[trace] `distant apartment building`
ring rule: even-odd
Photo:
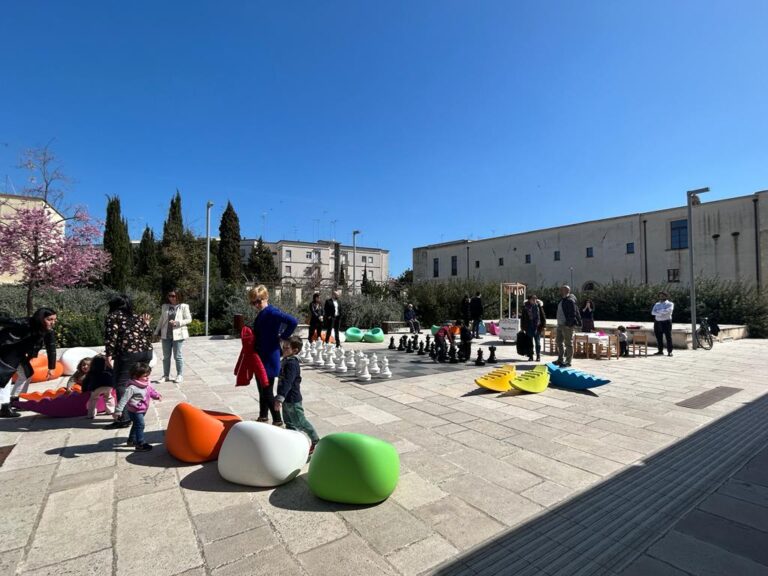
[[[520,282],[534,287],[568,283],[577,290],[590,289],[592,285],[619,280],[638,284],[689,283],[689,259],[687,206],[635,214],[473,241],[461,240],[413,248],[413,280],[441,282],[461,278],[489,281]],[[695,273],[697,277],[718,277],[725,280],[738,280],[764,287],[768,270],[768,191],[761,191],[752,195],[702,203],[692,208]]]
[[[64,218],[59,212],[40,197],[5,194],[0,194],[0,222],[5,222],[6,219],[10,217],[19,209],[47,206],[51,217],[52,226],[58,226],[62,235],[65,233],[65,227],[63,223]],[[21,280],[19,275],[0,274],[0,284],[13,284]]]
[[[263,242],[271,251],[283,284],[319,287],[332,287],[338,284],[343,276],[346,285],[351,289],[354,277],[359,291],[364,272],[368,279],[379,283],[389,278],[389,250],[357,246],[355,250],[350,246],[331,241],[319,241],[315,243],[298,241],[281,240],[277,242]],[[242,239],[240,245],[240,253],[243,264],[247,263],[251,252],[257,244],[257,239]]]

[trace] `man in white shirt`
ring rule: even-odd
[[[659,299],[654,305],[651,312],[654,317],[654,331],[657,342],[658,352],[654,355],[663,355],[663,338],[666,337],[668,356],[672,357],[672,316],[674,308],[674,304],[669,300],[667,292],[659,292]]]
[[[340,291],[336,290],[332,292],[331,298],[327,299],[324,305],[325,331],[326,329],[325,341],[330,343],[331,332],[333,329],[335,339],[336,347],[340,347],[340,334],[339,336],[341,312],[339,302]]]

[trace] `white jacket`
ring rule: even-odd
[[[155,330],[155,335],[159,334],[162,339],[183,340],[189,338],[187,326],[192,320],[192,318],[188,304],[182,303],[176,306],[175,320],[176,324],[174,328],[169,330],[168,320],[168,310],[170,306],[167,304],[162,304],[160,319]]]

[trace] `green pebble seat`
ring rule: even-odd
[[[333,502],[351,504],[374,504],[387,499],[395,489],[398,482],[400,465],[398,453],[393,445],[375,437],[357,433],[342,432],[330,434],[322,438],[317,445],[311,458],[308,476],[308,483],[311,490],[317,497]]]
[[[433,336],[439,331],[440,327],[441,326],[433,325],[431,328],[431,332]]]
[[[363,333],[359,328],[355,327],[349,327],[345,332],[345,342],[360,342],[363,337]]]
[[[382,343],[384,340],[384,334],[381,328],[376,327],[366,332],[363,336],[363,341],[369,343]]]

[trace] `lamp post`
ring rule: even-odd
[[[574,290],[573,281],[573,268],[574,267],[570,266],[570,287],[572,291]]]
[[[692,206],[700,204],[698,194],[709,192],[710,188],[706,187],[700,189],[687,191],[687,217],[689,260],[689,274],[690,290],[692,341],[692,349],[698,349],[696,337],[697,326],[696,311],[695,269],[694,266],[694,243],[692,213]]]
[[[210,211],[214,204],[210,201],[208,201],[206,207],[206,262],[205,307],[205,335],[209,336],[209,298],[210,276]]]
[[[356,256],[356,236],[362,232],[359,230],[353,230],[352,234],[353,250],[353,272],[352,293],[355,294],[356,292],[356,261],[357,263]]]

